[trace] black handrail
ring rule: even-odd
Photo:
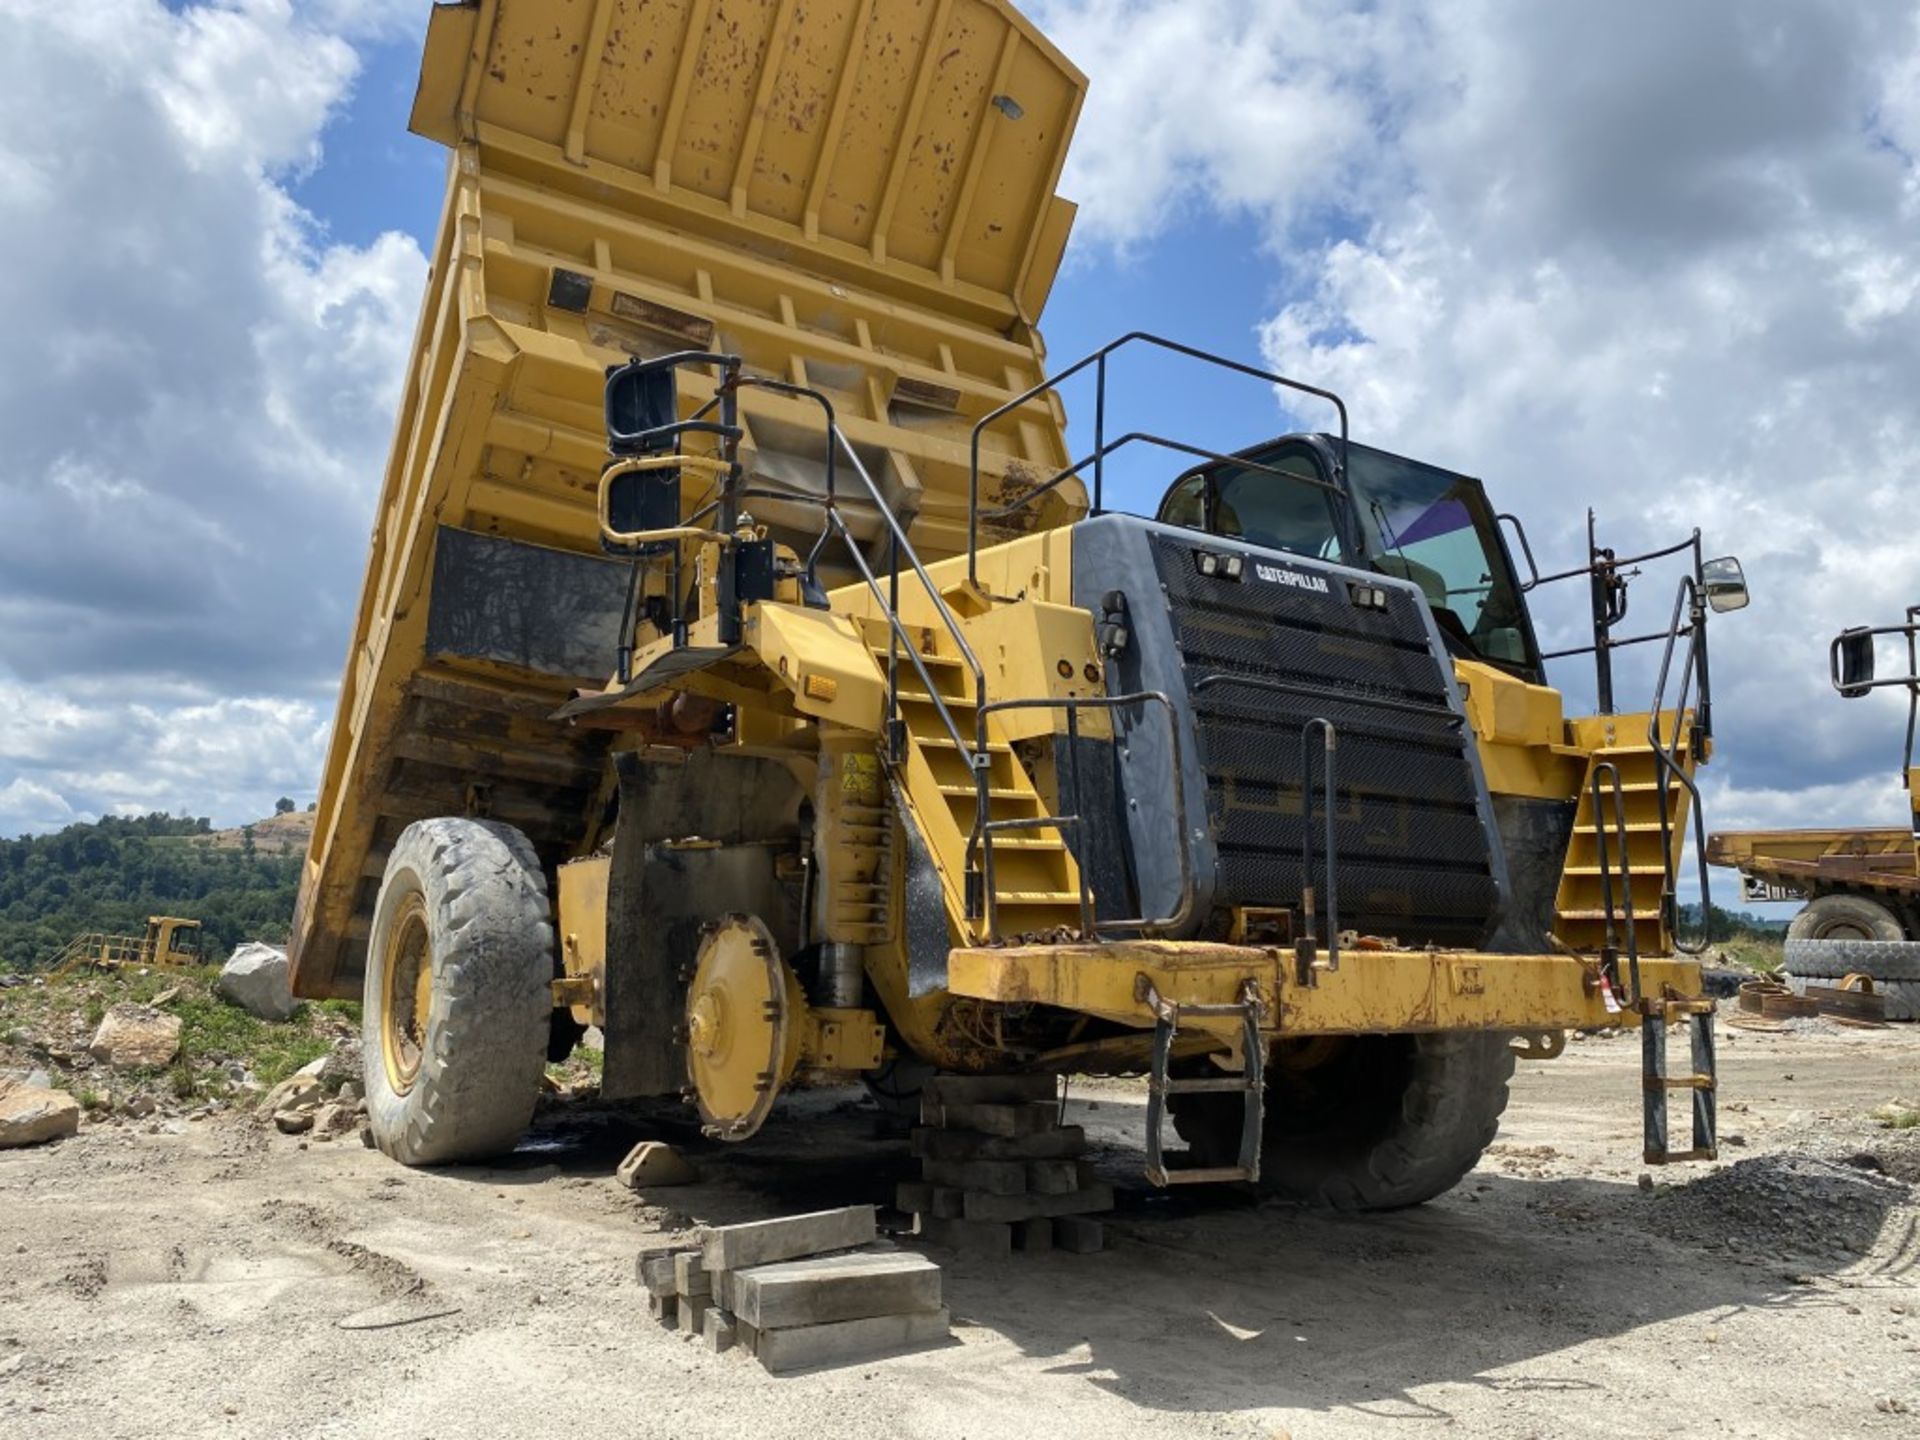
[[[1155,346],[1205,363],[1326,400],[1334,406],[1339,417],[1340,467],[1346,470],[1348,443],[1348,413],[1344,402],[1336,393],[1143,331],[1133,331],[1118,338],[984,415],[973,425],[970,441],[970,471],[967,574],[969,583],[978,587],[977,555],[979,518],[980,444],[984,429],[1001,417],[1051,391],[1089,366],[1096,367],[1096,393],[1093,513],[1100,513],[1103,507],[1107,357],[1134,342]]]
[[[1626,816],[1624,790],[1618,767],[1610,761],[1603,761],[1592,768],[1590,791],[1600,866],[1604,924],[1602,964],[1609,982],[1618,992],[1621,988],[1618,970],[1619,938],[1616,930],[1608,830],[1602,819],[1602,777],[1611,776],[1615,831],[1619,847],[1628,961],[1632,993],[1616,997],[1624,1007],[1637,1004],[1642,994],[1638,938],[1638,916],[1633,902],[1631,849]]]
[[[1915,758],[1916,740],[1920,733],[1920,605],[1907,607],[1906,624],[1880,627],[1857,627],[1844,631],[1831,642],[1829,655],[1831,684],[1844,698],[1857,698],[1875,689],[1906,688],[1910,697],[1903,755],[1902,783],[1909,786]],[[1901,636],[1905,639],[1908,653],[1907,674],[1890,678],[1849,681],[1844,678],[1842,663],[1843,647],[1864,641],[1870,646],[1875,638],[1885,635]]]
[[[1061,697],[1026,697],[997,701],[982,707],[984,713],[1026,709],[1065,710],[1067,718],[1068,766],[1073,809],[1067,814],[989,820],[969,843],[968,863],[971,870],[974,844],[981,846],[988,942],[998,938],[992,836],[1003,831],[1055,828],[1085,834],[1085,809],[1080,777],[1078,711],[1083,708],[1103,709],[1111,713],[1130,706],[1156,704],[1166,712],[1171,743],[1174,814],[1180,819],[1177,828],[1180,887],[1179,903],[1170,916],[1100,921],[1095,915],[1084,859],[1076,856],[1082,936],[1094,936],[1107,931],[1135,931],[1146,934],[1176,933],[1185,927],[1194,910],[1196,885],[1187,835],[1184,772],[1178,712],[1164,691],[1144,691],[1115,696]]]
[[[1703,955],[1712,940],[1712,910],[1704,812],[1698,787],[1688,770],[1677,761],[1684,733],[1697,764],[1700,747],[1710,735],[1707,662],[1705,645],[1706,603],[1695,573],[1681,578],[1648,720],[1648,734],[1656,765],[1665,775],[1657,790],[1668,918],[1675,947],[1687,955]],[[1700,942],[1692,946],[1681,939],[1678,924],[1677,870],[1668,797],[1669,782],[1677,782],[1689,792],[1701,897],[1702,927]],[[1661,740],[1660,723],[1675,645],[1683,633],[1689,641],[1675,704],[1671,742]],[[1701,694],[1692,726],[1686,726],[1688,693],[1697,677]],[[1682,614],[1689,616],[1683,628]]]

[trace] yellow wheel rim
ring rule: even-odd
[[[416,1082],[425,1048],[432,993],[431,947],[424,899],[417,893],[407,895],[391,928],[383,959],[384,987],[382,998],[382,1052],[388,1081],[396,1094],[406,1094]]]

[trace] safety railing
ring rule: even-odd
[[[1094,937],[1103,933],[1132,932],[1148,935],[1179,932],[1192,916],[1195,899],[1195,878],[1186,826],[1184,768],[1177,712],[1168,696],[1155,690],[1115,696],[1067,697],[1026,697],[996,701],[982,707],[981,714],[1040,709],[1066,712],[1068,788],[1072,809],[1062,814],[982,820],[969,843],[969,874],[973,873],[972,857],[976,845],[980,852],[988,942],[998,938],[998,927],[993,842],[997,835],[1016,831],[1057,830],[1063,838],[1070,832],[1085,840],[1087,811],[1081,773],[1079,713],[1083,709],[1103,710],[1112,715],[1133,706],[1158,706],[1165,714],[1170,737],[1174,814],[1182,819],[1176,827],[1180,898],[1170,916],[1102,920],[1097,917],[1088,877],[1088,847],[1083,843],[1076,858],[1081,936]]]
[[[990,424],[1054,390],[1091,367],[1095,373],[1095,446],[1089,456],[1047,482],[1044,489],[1049,491],[1090,465],[1093,470],[1092,514],[1103,512],[1105,459],[1132,438],[1154,439],[1136,431],[1109,446],[1106,439],[1106,396],[1109,360],[1115,353],[1131,345],[1153,347],[1221,369],[1322,399],[1334,406],[1339,420],[1340,466],[1345,471],[1348,440],[1348,414],[1344,401],[1334,392],[1144,331],[1133,331],[1087,355],[981,417],[973,426],[970,438],[970,465],[967,575],[970,583],[978,586],[981,440]],[[1244,463],[1213,452],[1155,440],[1204,458]],[[1302,483],[1316,483],[1295,475],[1285,474],[1286,479]],[[1018,503],[1025,503],[1038,495],[1029,494]],[[1258,470],[1271,467],[1248,465]]]
[[[1830,673],[1833,687],[1844,698],[1859,698],[1877,689],[1904,688],[1909,692],[1909,710],[1904,741],[1902,781],[1910,785],[1915,764],[1916,740],[1920,732],[1920,605],[1908,607],[1904,625],[1849,628],[1834,639],[1830,647]],[[1875,657],[1876,641],[1882,636],[1897,636],[1905,640],[1907,663],[1905,673],[1883,678],[1876,675]],[[1916,810],[1920,812],[1920,795],[1916,795]]]
[[[1691,768],[1678,760],[1683,740],[1690,746],[1695,763],[1710,732],[1710,718],[1702,718],[1710,705],[1705,639],[1707,604],[1696,572],[1680,580],[1648,718],[1648,738],[1659,775],[1656,786],[1662,860],[1666,882],[1662,901],[1667,926],[1676,948],[1690,956],[1705,953],[1712,939],[1712,909],[1704,809]],[[1678,865],[1669,795],[1674,783],[1688,792],[1701,902],[1701,936],[1697,943],[1686,942],[1679,933],[1677,875]],[[1661,721],[1675,647],[1682,637],[1688,642],[1668,737],[1662,738]],[[1692,726],[1686,725],[1690,693],[1697,680],[1698,691]],[[1694,537],[1697,558],[1698,532]]]
[[[1633,900],[1631,854],[1624,791],[1618,767],[1608,760],[1593,766],[1589,789],[1595,828],[1601,881],[1604,933],[1602,953],[1602,969],[1622,1006],[1638,1003],[1641,993],[1637,915]],[[1607,826],[1603,812],[1603,778],[1611,780],[1614,834],[1619,850],[1623,900],[1626,916],[1624,931],[1631,993],[1622,985],[1619,971],[1620,935],[1615,919],[1611,858]]]

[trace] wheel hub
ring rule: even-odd
[[[432,972],[429,930],[424,902],[418,894],[410,894],[391,928],[383,962],[382,1022],[381,1026],[382,1054],[388,1082],[396,1094],[407,1094],[417,1079],[424,1051],[432,996]]]
[[[796,979],[781,959],[766,925],[750,915],[732,915],[710,927],[704,936],[686,1002],[687,1067],[692,1093],[708,1135],[727,1140],[744,1140],[757,1131],[770,1112],[779,1088],[792,1073],[798,1057],[798,1017],[805,1006]]]

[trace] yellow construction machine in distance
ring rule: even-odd
[[[49,962],[49,973],[58,975],[82,968],[113,968],[129,965],[195,966],[203,963],[201,921],[175,917],[157,916],[149,918],[143,935],[113,935],[94,931],[75,936]]]

